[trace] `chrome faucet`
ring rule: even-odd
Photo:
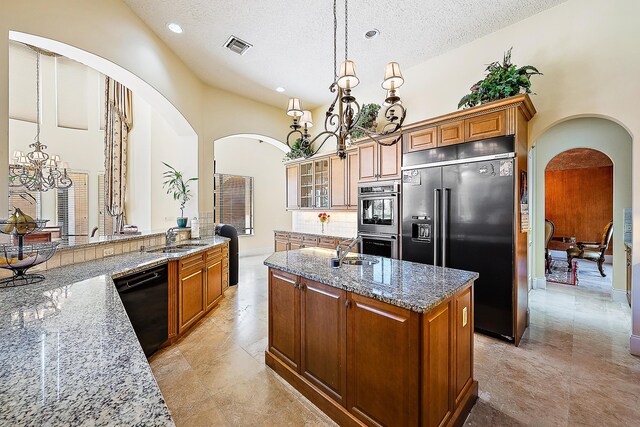
[[[167,230],[166,235],[166,244],[167,246],[171,245],[175,243],[178,232],[176,231],[177,227],[172,227]]]
[[[357,237],[339,242],[336,248],[336,258],[331,259],[332,267],[337,268],[341,266],[343,260],[348,253],[355,247],[357,243],[362,241],[362,236],[357,236]],[[341,250],[342,246],[347,242],[350,242],[343,251]]]

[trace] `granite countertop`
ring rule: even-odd
[[[276,252],[263,262],[267,266],[351,292],[421,313],[426,313],[460,289],[479,277],[478,273],[439,267],[380,257],[368,256],[366,257],[379,259],[379,263],[367,266],[344,265],[336,270],[330,266],[330,259],[335,256],[334,251],[317,248],[307,248],[299,250]]]
[[[283,230],[273,230],[274,232],[279,233],[286,233],[306,235],[310,236],[319,237],[331,238],[340,239],[344,239],[346,240],[351,239],[355,237],[355,235],[351,236],[340,235],[332,234],[327,234],[308,232],[299,231]]]
[[[173,421],[120,299],[112,278],[166,263],[170,260],[182,258],[224,243],[227,239],[218,236],[197,241],[207,245],[186,252],[170,254],[133,252],[44,271],[45,281],[38,284],[0,289],[0,425],[123,425],[172,426]]]

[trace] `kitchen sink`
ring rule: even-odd
[[[148,250],[145,252],[152,253],[179,253],[184,252],[201,247],[207,246],[207,243],[185,243],[181,244],[177,244]]]
[[[379,260],[374,258],[358,256],[353,256],[349,257],[345,257],[342,261],[342,264],[351,265],[373,265],[379,263]]]

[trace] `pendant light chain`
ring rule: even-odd
[[[348,60],[348,0],[345,0],[345,61]]]
[[[36,91],[37,121],[36,126],[37,124],[37,132],[34,140],[39,142],[40,130],[40,119],[41,121],[40,112],[40,54],[41,53],[37,52],[36,61]]]
[[[334,61],[334,82],[337,77],[338,73],[337,64],[337,0],[334,0],[333,5],[333,19],[334,17],[333,24],[334,24],[333,29],[333,43],[334,53],[333,57]]]

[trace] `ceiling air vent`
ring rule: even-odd
[[[236,53],[242,55],[253,46],[249,43],[244,41],[235,36],[231,36],[226,42],[223,46]]]

